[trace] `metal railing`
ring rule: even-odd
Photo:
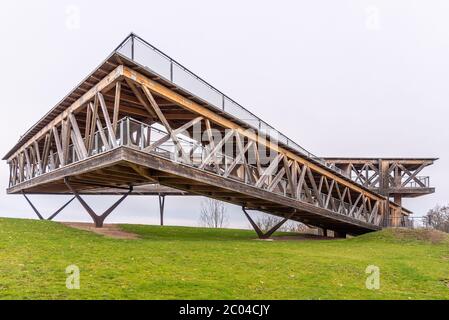
[[[421,184],[419,183],[415,180],[413,180],[409,182],[405,185],[402,187],[407,188],[429,188],[430,186],[430,177],[428,176],[419,176],[415,178],[422,183]]]
[[[235,117],[244,122],[261,134],[271,138],[286,146],[344,176],[348,176],[345,172],[334,165],[328,163],[323,159],[311,153],[252,113],[229,97],[173,59],[135,34],[131,34],[116,48],[115,52],[125,56],[153,72],[162,78],[180,87],[194,96],[204,101],[223,112],[227,113]]]
[[[381,225],[385,228],[405,228],[414,229],[415,227],[414,219],[412,219],[408,217],[390,217],[386,216],[382,219]]]
[[[428,221],[426,217],[409,217],[405,216],[399,217],[391,217],[385,216],[387,217],[384,217],[381,223],[382,227],[389,228],[387,227],[396,228],[405,228],[412,229],[427,228],[431,228],[431,224]]]

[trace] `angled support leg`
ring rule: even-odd
[[[268,239],[278,230],[295,214],[293,213],[286,218],[281,221],[268,231],[265,234],[250,216],[247,211],[243,206],[242,209],[245,215],[256,232],[259,238],[262,239]]]
[[[159,194],[159,199],[160,217],[160,225],[163,226],[164,226],[164,218],[165,202],[166,196],[163,194]]]
[[[96,228],[102,228],[104,224],[105,219],[128,197],[133,191],[133,187],[130,185],[129,192],[125,194],[107,210],[101,215],[97,215],[95,212],[85,201],[73,187],[70,183],[68,178],[65,178],[64,181],[66,185],[69,189],[74,195],[76,199],[77,199],[94,221]]]
[[[22,193],[25,198],[36,214],[40,220],[45,220],[38,210],[37,209],[26,195],[24,191],[22,191]]]
[[[51,221],[68,206],[75,198],[76,197],[73,197],[60,208],[52,215],[47,219],[49,221]],[[23,191],[22,192],[22,193],[25,198],[32,208],[35,213],[36,213],[40,220],[46,220],[41,214],[40,213]]]
[[[75,200],[75,197],[73,197],[52,215],[46,220],[51,221],[65,209],[69,204]]]
[[[257,224],[254,221],[250,216],[244,207],[242,207],[242,209],[245,215],[254,229],[260,239],[264,239],[264,234]]]

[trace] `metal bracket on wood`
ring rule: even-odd
[[[242,206],[242,209],[245,215],[256,232],[259,238],[262,239],[268,239],[278,230],[295,214],[293,213],[291,214],[287,217],[281,221],[268,231],[265,234],[249,215],[246,208]]]
[[[24,191],[22,191],[22,194],[25,198],[29,204],[40,220],[46,220],[51,221],[68,206],[75,198],[75,197],[72,198],[61,207],[52,215],[49,218],[45,219],[42,215],[37,209],[28,197]]]
[[[125,194],[116,202],[108,209],[101,215],[97,215],[94,210],[90,207],[69,182],[69,178],[66,177],[64,180],[65,184],[78,200],[93,220],[96,228],[102,228],[104,224],[105,219],[128,197],[133,191],[133,186],[129,186],[129,192]]]

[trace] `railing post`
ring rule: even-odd
[[[98,141],[98,134],[95,134],[95,154],[98,154],[98,150],[99,146]]]
[[[174,80],[174,73],[173,62],[174,61],[170,60],[170,80],[173,84]]]
[[[131,59],[134,60],[135,52],[135,39],[134,41],[135,36],[133,35],[131,35]]]
[[[128,146],[131,145],[130,128],[130,119],[128,118],[126,118],[126,125],[127,123],[126,128],[127,144]]]
[[[143,150],[145,148],[144,143],[144,125],[145,124],[141,123],[140,128],[140,149]]]
[[[119,131],[120,129],[120,145],[123,146],[125,145],[124,140],[124,136],[123,131],[124,123],[123,118],[120,122]]]

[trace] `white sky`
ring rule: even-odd
[[[421,215],[436,204],[448,203],[449,157],[448,141],[449,71],[449,2],[444,0],[418,1],[407,0],[383,1],[350,0],[280,1],[169,1],[41,1],[3,1],[0,5],[0,23],[2,74],[0,85],[1,102],[0,151],[2,156],[14,145],[20,136],[84,78],[132,31],[138,34],[210,82],[288,136],[316,154],[324,156],[423,157],[439,157],[440,161],[423,173],[431,176],[431,184],[437,188],[437,194],[404,202],[406,206]],[[129,198],[111,217],[110,222],[133,222],[158,223],[157,198]],[[167,202],[167,223],[197,225],[201,198],[182,199],[169,198]],[[0,196],[0,216],[35,218],[22,196],[7,196],[4,191]],[[47,214],[63,203],[63,197],[34,197],[38,207]],[[75,202],[62,214],[61,219],[88,221],[86,213]],[[238,207],[229,207],[231,226],[248,226]],[[0,189],[6,190],[9,170],[3,162],[0,167]],[[104,209],[113,199],[95,198],[93,208]]]

